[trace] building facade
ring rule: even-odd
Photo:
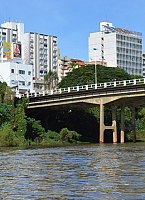
[[[19,90],[18,93],[25,93],[27,91],[33,92],[33,88],[32,71],[32,66],[30,65],[14,63],[15,62],[2,62],[4,63],[0,63],[0,74],[2,77],[4,82],[6,82],[8,86],[13,87],[19,86],[18,87]]]
[[[96,32],[90,33],[89,42],[89,62],[94,61],[98,61],[107,62],[107,66],[110,67],[118,67],[127,71],[130,75],[141,76],[143,75],[142,58],[142,34],[138,32],[134,31],[130,31],[119,28],[112,27],[112,23],[106,22],[101,22],[100,25],[100,31]]]
[[[24,53],[25,63],[27,64],[31,64],[33,69],[33,75],[35,78],[44,79],[44,75],[46,75],[49,71],[50,70],[58,73],[58,38],[54,36],[52,36],[41,34],[29,32],[24,34]]]

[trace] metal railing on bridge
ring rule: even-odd
[[[57,94],[68,93],[72,92],[76,92],[95,89],[106,88],[121,86],[135,85],[140,84],[145,84],[145,78],[140,78],[142,79],[137,79],[127,80],[119,81],[109,82],[94,84],[78,86],[74,86],[65,88],[59,88],[51,90],[47,90],[47,91],[31,93],[24,94],[22,95],[20,94],[16,97],[20,98],[23,97],[27,98],[41,96]]]

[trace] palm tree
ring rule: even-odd
[[[76,64],[78,63],[72,62],[68,64],[72,65],[68,67],[69,71],[72,71],[74,69],[76,69],[74,68],[78,65]]]
[[[53,89],[53,84],[54,82],[56,88],[58,77],[57,72],[52,72],[50,69],[48,73],[48,75],[47,73],[44,77],[44,84],[46,84],[47,85],[49,90],[52,89]]]

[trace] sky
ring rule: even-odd
[[[6,21],[15,21],[24,23],[24,32],[33,32],[50,35],[57,36],[58,38],[58,47],[60,51],[60,56],[66,56],[72,58],[76,58],[88,62],[88,39],[91,32],[99,31],[100,27],[100,22],[105,21],[112,22],[115,27],[133,31],[141,32],[143,35],[143,50],[144,52],[145,22],[144,24],[145,15],[144,17],[145,0],[82,0],[16,0],[15,1],[9,0],[5,0],[7,1],[0,0],[0,25]]]

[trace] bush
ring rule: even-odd
[[[48,130],[46,135],[49,136],[47,137],[56,141],[58,141],[60,139],[60,135],[56,132],[54,131]]]
[[[22,136],[18,136],[12,129],[12,128],[10,124],[6,124],[2,126],[0,130],[0,146],[17,146],[21,143],[24,142],[24,137]]]
[[[70,131],[66,128],[62,128],[64,129],[61,129],[60,134],[60,140],[64,142],[76,142],[77,139],[78,141],[81,135],[74,131]]]

